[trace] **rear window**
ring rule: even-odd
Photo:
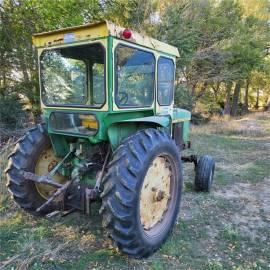
[[[85,45],[66,47],[54,49],[44,50],[40,57],[40,61],[41,93],[43,102],[47,105],[59,106],[60,105],[68,106],[73,105],[77,106],[82,105],[92,107],[101,107],[105,102],[105,51],[102,45],[98,43]]]

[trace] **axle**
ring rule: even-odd
[[[190,155],[188,156],[182,156],[181,159],[184,163],[190,162],[188,163],[194,163],[195,168],[196,168],[198,160],[198,156],[196,155]]]

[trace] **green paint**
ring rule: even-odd
[[[147,117],[144,117],[125,120],[119,121],[120,122],[115,122],[109,126],[108,131],[109,140],[113,149],[115,149],[120,143],[123,139],[131,135],[139,130],[145,129],[148,128],[154,128],[161,127],[165,128],[169,127],[170,123],[170,117],[168,116],[151,116]]]
[[[113,92],[113,39],[112,37],[108,37],[107,50],[107,57],[108,61],[107,67],[108,65],[107,75],[108,73],[107,84],[108,98],[109,106],[109,112],[112,112],[113,102],[112,94]]]
[[[156,126],[168,127],[170,123],[170,117],[168,116],[164,116],[158,115],[160,116],[153,116],[147,117],[137,118],[130,120],[124,120],[123,122],[128,122],[145,123],[150,123],[158,125]]]
[[[106,74],[106,82],[107,110],[96,109],[84,107],[79,108],[69,107],[53,107],[43,109],[44,117],[48,127],[48,132],[52,142],[54,150],[58,156],[64,156],[69,150],[68,144],[72,141],[76,141],[76,139],[83,138],[87,140],[90,144],[96,144],[105,141],[109,141],[113,149],[117,147],[122,139],[132,134],[138,130],[151,127],[156,128],[164,128],[170,133],[172,123],[176,121],[184,122],[183,129],[183,136],[185,143],[189,138],[189,123],[191,114],[188,111],[179,109],[173,109],[173,104],[171,107],[173,110],[172,116],[156,115],[155,111],[156,101],[155,102],[154,108],[138,108],[118,110],[114,110],[115,106],[113,97],[114,93],[114,83],[113,74],[114,70],[113,53],[113,44],[116,39],[110,36],[107,37],[106,66],[107,71]],[[75,134],[53,130],[50,124],[50,117],[51,113],[56,111],[61,112],[88,114],[87,113],[95,115],[98,123],[98,129],[97,133],[91,136],[77,133]],[[155,51],[161,55],[165,54]],[[135,46],[138,47],[145,48],[142,46]],[[158,96],[156,92],[155,97]]]
[[[185,121],[189,121],[191,118],[191,113],[188,111],[183,109],[175,108],[173,110],[172,120],[175,121],[185,119]]]
[[[183,109],[175,108],[173,109],[172,120],[174,122],[183,122],[183,139],[186,144],[189,140],[189,128],[191,116],[191,113],[188,111]]]
[[[185,121],[183,125],[183,140],[185,143],[189,141],[189,127],[190,123],[189,121]]]
[[[64,156],[69,152],[69,146],[67,142],[67,138],[66,136],[62,136],[57,134],[49,134],[50,138],[52,143],[53,149],[57,156],[63,157]]]
[[[108,130],[108,134],[110,142],[112,149],[115,149],[120,143],[123,139],[129,136],[134,133],[138,130],[138,126],[134,123],[126,123],[124,124],[120,122],[121,123],[116,123],[111,125]]]

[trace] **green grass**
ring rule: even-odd
[[[213,121],[206,125],[193,128],[192,133],[193,149],[187,152],[202,154],[207,153],[213,155],[216,160],[216,170],[214,186],[210,194],[193,192],[194,169],[190,164],[185,164],[185,185],[180,214],[172,234],[158,252],[149,258],[142,260],[135,260],[123,255],[118,251],[107,237],[101,226],[101,218],[98,214],[99,205],[94,206],[92,217],[83,216],[76,212],[63,218],[57,217],[50,220],[42,218],[35,218],[21,211],[7,194],[5,190],[1,190],[0,207],[0,262],[5,265],[5,269],[55,270],[60,269],[75,270],[94,269],[145,269],[159,270],[163,269],[220,270],[230,269],[239,270],[261,270],[270,269],[270,232],[269,228],[270,204],[270,170],[269,166],[270,154],[269,144],[270,118],[269,114],[250,115],[247,119],[234,120],[230,122],[224,122]],[[1,186],[4,187],[4,176],[1,175]],[[1,168],[5,167],[3,159]],[[256,127],[250,131],[250,126]]]

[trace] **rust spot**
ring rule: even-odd
[[[165,193],[166,192],[159,190],[156,197],[156,201],[161,201],[164,197]]]
[[[48,166],[48,172],[49,172],[56,166],[58,162],[55,160],[53,160]]]
[[[60,42],[64,40],[65,39],[62,38],[58,39],[52,41],[54,42]]]

